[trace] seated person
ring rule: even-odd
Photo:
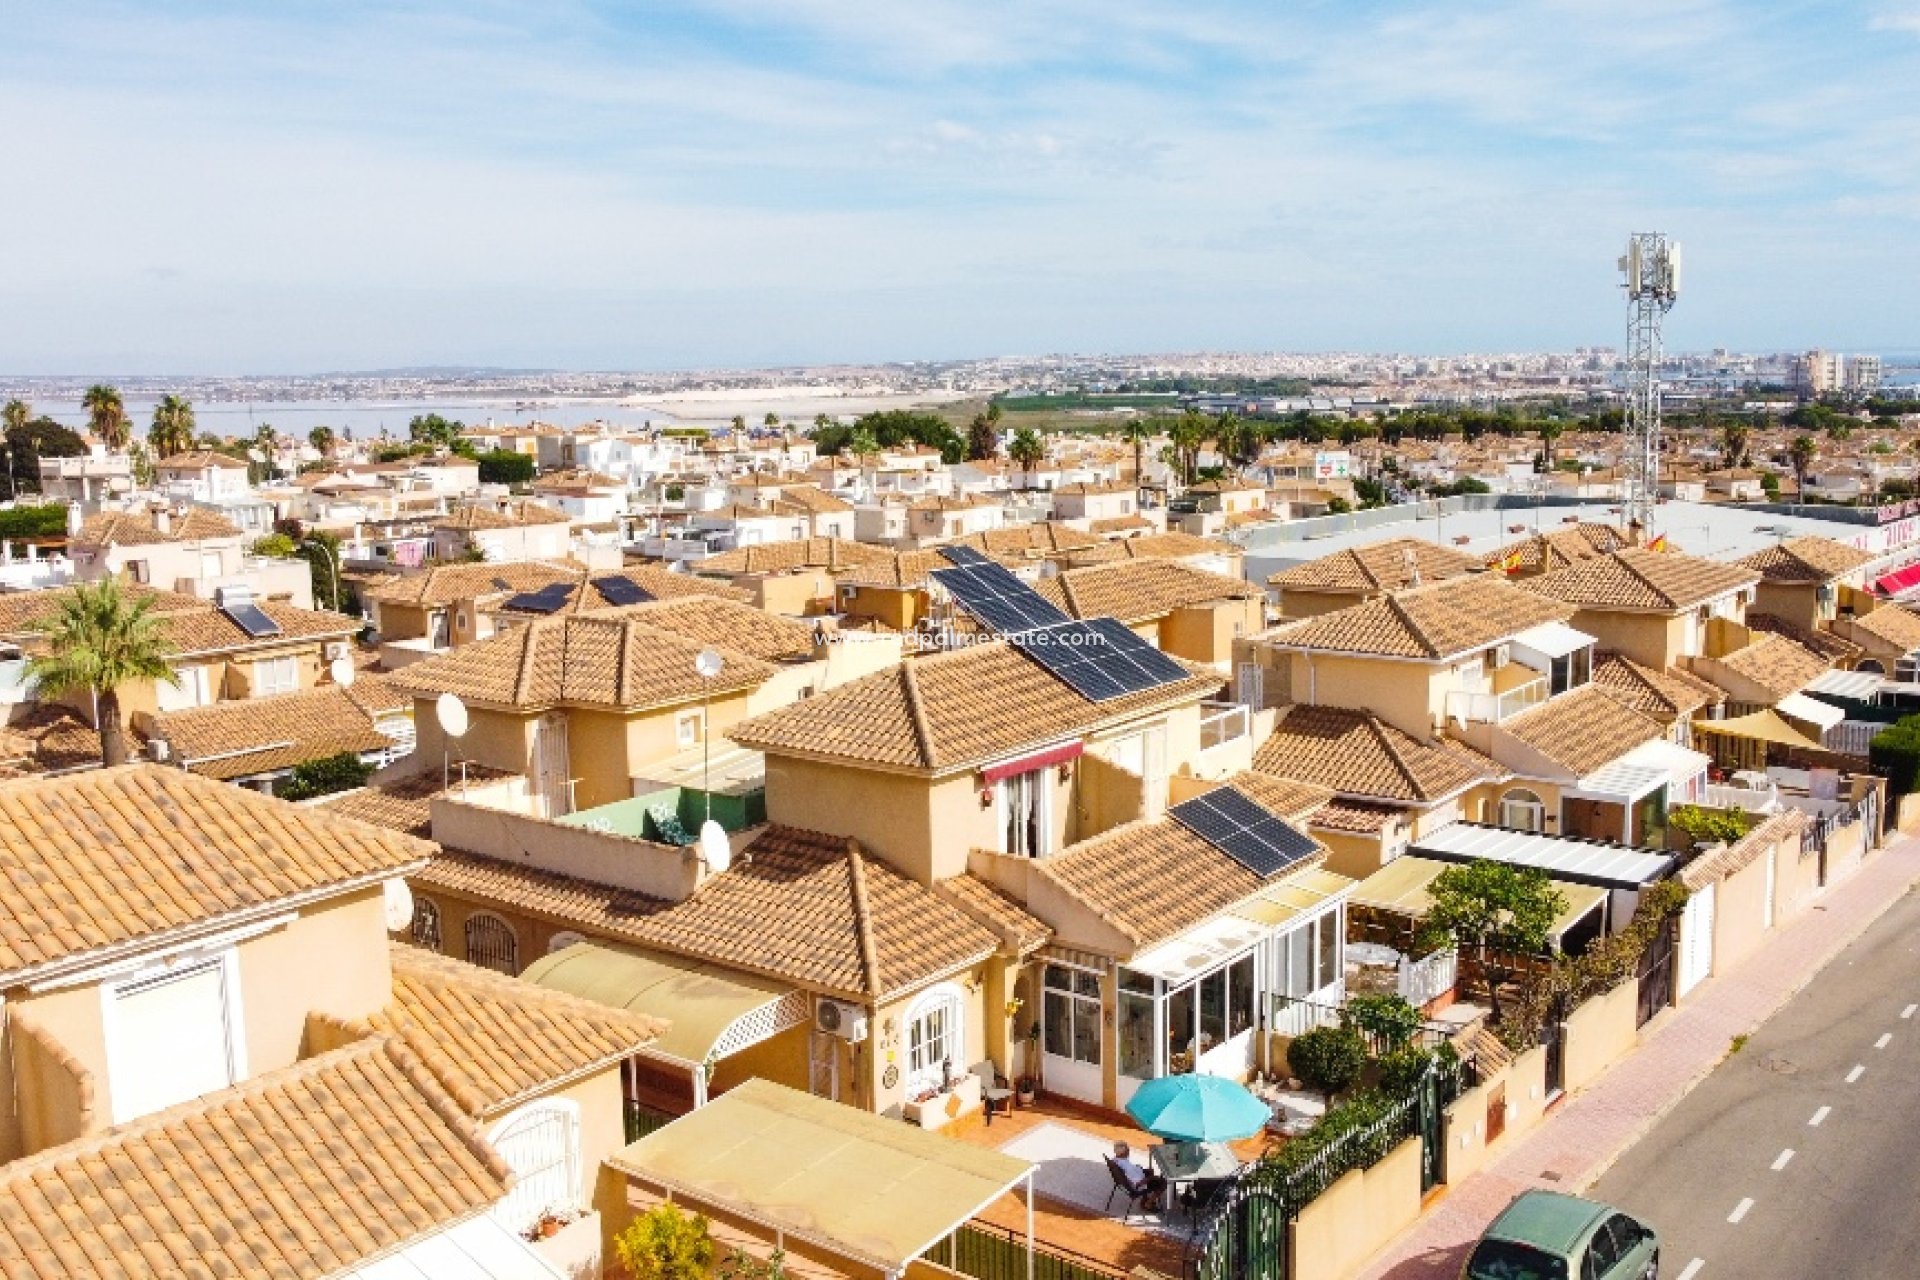
[[[1146,1194],[1140,1200],[1141,1207],[1157,1211],[1164,1206],[1166,1183],[1162,1176],[1132,1161],[1129,1144],[1123,1141],[1114,1143],[1113,1160],[1132,1188],[1144,1188]]]

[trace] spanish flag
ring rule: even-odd
[[[1668,540],[1666,534],[1661,534],[1653,539],[1648,545],[1649,549],[1656,552],[1665,552],[1669,550]]]
[[[1517,544],[1503,555],[1499,563],[1499,569],[1509,574],[1516,572],[1524,565],[1524,544]]]

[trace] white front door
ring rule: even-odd
[[[536,787],[544,818],[557,818],[571,812],[570,761],[568,723],[565,715],[547,715],[537,722],[534,754]]]
[[[1103,1102],[1100,978],[1089,972],[1058,965],[1048,965],[1043,976],[1042,1078],[1049,1092],[1096,1104]]]
[[[1678,980],[1678,993],[1683,996],[1711,973],[1713,963],[1716,885],[1710,884],[1697,891],[1687,900],[1682,917],[1683,942]]]

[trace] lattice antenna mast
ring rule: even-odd
[[[1680,279],[1681,253],[1679,244],[1660,233],[1633,233],[1619,262],[1629,306],[1625,431],[1626,513],[1629,523],[1638,523],[1644,537],[1651,537],[1658,497],[1661,412],[1658,377],[1662,348],[1661,320],[1677,299]]]

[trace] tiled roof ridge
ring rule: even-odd
[[[845,843],[849,875],[849,891],[866,994],[877,1000],[883,993],[882,977],[870,911],[863,854],[857,841],[849,838]]]
[[[1382,720],[1368,712],[1363,723],[1406,783],[1411,794],[1424,800],[1430,798],[1427,789],[1403,754]]]
[[[1059,589],[1068,606],[1068,611],[1074,618],[1082,617],[1082,607],[1073,578],[1073,571],[1057,575]]]
[[[1394,616],[1429,657],[1437,658],[1441,655],[1420,627],[1415,623],[1402,601],[1402,596],[1423,590],[1423,588],[1414,588],[1410,591],[1390,592],[1384,596],[1387,606]]]
[[[528,701],[539,637],[551,625],[543,622],[533,622],[525,627],[525,638],[521,646],[520,660],[513,687],[514,701],[517,706]]]
[[[917,748],[927,768],[936,768],[938,764],[931,726],[924,708],[913,661],[909,660],[901,664],[901,677],[905,702],[914,734]]]

